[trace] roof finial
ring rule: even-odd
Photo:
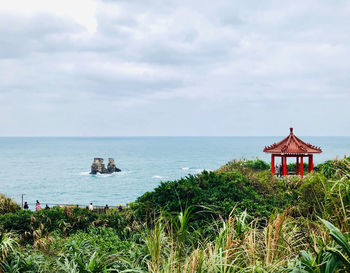
[[[290,133],[293,133],[293,127],[290,127]]]

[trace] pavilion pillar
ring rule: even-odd
[[[283,171],[285,177],[287,174],[287,158],[288,157],[284,156],[284,162]]]
[[[310,174],[313,170],[313,155],[309,155],[308,171]]]
[[[302,178],[303,176],[303,156],[301,156],[300,161],[300,174]]]
[[[297,156],[296,159],[296,173],[298,176],[299,172],[299,156]]]
[[[272,154],[271,157],[271,172],[274,176],[275,172],[275,155]]]

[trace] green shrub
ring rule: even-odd
[[[254,170],[264,171],[265,170],[269,170],[271,165],[262,160],[257,159],[255,160],[249,160],[245,161],[245,166],[250,168]]]
[[[64,235],[69,235],[78,231],[85,231],[92,227],[109,227],[114,229],[120,238],[126,239],[132,234],[137,233],[137,227],[134,222],[134,219],[129,210],[125,210],[122,212],[112,210],[107,214],[100,214],[92,213],[86,209],[74,208],[66,208],[54,207],[48,210],[43,209],[35,212],[25,210],[20,210],[15,213],[9,213],[4,215],[0,215],[0,230],[9,231],[14,231],[19,234],[24,241],[31,242],[34,240],[34,233],[40,231],[41,237],[52,232],[59,232]]]
[[[270,168],[270,164],[269,164],[264,161],[259,159],[253,160],[248,160],[244,159],[238,160],[234,160],[230,161],[218,169],[217,171],[220,172],[241,171],[240,172],[249,170],[252,171],[260,171],[269,170]]]
[[[273,210],[281,210],[291,203],[293,196],[289,191],[286,184],[272,176],[269,171],[248,173],[250,175],[245,175],[238,171],[226,172],[210,172],[204,171],[203,173],[195,176],[191,175],[176,181],[163,182],[152,192],[148,192],[138,198],[133,207],[136,212],[142,219],[146,219],[161,210],[177,213],[181,212],[183,208],[190,206],[195,208],[193,217],[197,222],[201,220],[204,221],[220,215],[227,217],[235,206],[237,214],[246,211],[251,215],[255,217],[268,217]]]
[[[325,209],[325,199],[327,190],[329,189],[328,182],[325,176],[319,173],[313,173],[304,178],[303,183],[298,190],[298,206],[303,214],[306,215],[315,213],[321,216]]]
[[[296,174],[296,163],[291,163],[287,164],[287,172],[295,172]],[[304,174],[308,173],[308,163],[303,163],[303,172]],[[300,170],[299,171],[300,173]]]
[[[328,160],[323,163],[319,164],[316,166],[315,166],[314,170],[322,174],[327,178],[331,178],[335,176],[336,170],[336,162],[332,160]]]
[[[14,213],[9,213],[4,215],[0,215],[0,228],[1,230],[10,231],[15,231],[18,233],[23,234],[26,232],[30,230],[31,218],[32,212],[30,211],[24,210],[20,210]]]
[[[4,215],[0,215],[0,229],[7,231],[14,231],[22,235],[26,234],[26,239],[32,240],[33,232],[37,230],[47,233],[58,230],[65,234],[69,234],[78,230],[86,230],[98,217],[96,214],[92,213],[85,209],[73,208],[75,209],[54,207],[48,210],[42,210],[33,212],[26,210],[20,210],[14,213],[9,213]]]
[[[338,179],[344,177],[346,177],[350,179],[350,157],[347,157],[341,160],[337,159],[333,160],[329,160],[319,164],[314,168],[317,172],[321,173],[328,178],[333,179]]]

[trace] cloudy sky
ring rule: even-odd
[[[193,0],[108,0],[103,1],[83,0],[37,0],[25,1],[11,0],[0,3],[0,136],[142,136],[165,135],[287,135],[292,124],[297,135],[350,135],[350,2],[338,0],[328,1],[250,1],[217,0],[213,1]]]

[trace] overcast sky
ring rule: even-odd
[[[0,3],[0,136],[142,136],[165,135],[288,135],[291,121],[297,135],[350,135],[350,1],[301,1],[163,0],[120,0],[116,1],[70,0],[49,1],[45,0],[11,0]]]

